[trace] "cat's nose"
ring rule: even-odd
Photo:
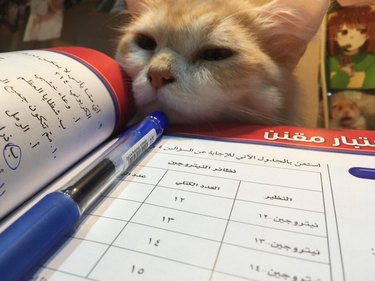
[[[175,78],[169,69],[158,69],[150,67],[147,74],[148,79],[150,82],[153,88],[156,90],[166,85],[175,81]]]

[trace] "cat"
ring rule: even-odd
[[[127,5],[131,20],[123,29],[117,48],[116,59],[131,78],[134,97],[140,115],[145,115],[158,109],[166,113],[172,123],[189,123],[223,121],[236,121],[257,124],[283,124],[303,126],[303,95],[293,72],[307,45],[318,29],[329,5],[329,0],[287,0],[259,1],[270,3],[260,4],[253,0],[128,0]]]

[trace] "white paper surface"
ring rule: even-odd
[[[229,280],[342,281],[375,280],[375,181],[356,178],[348,173],[348,169],[353,166],[374,167],[374,156],[324,152],[260,145],[165,136],[156,146],[120,183],[96,208],[89,213],[75,234],[65,244],[34,276],[34,280],[158,280],[163,281],[190,280],[206,280],[219,281]]]

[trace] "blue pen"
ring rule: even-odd
[[[156,112],[145,118],[132,132],[123,135],[107,150],[81,173],[70,181],[66,187],[59,191],[50,193],[44,197],[29,210],[0,234],[0,279],[4,281],[19,280],[29,275],[36,266],[70,234],[74,231],[82,213],[88,209],[103,193],[107,192],[119,175],[125,171],[160,137],[167,125],[167,117],[161,112]]]
[[[359,167],[353,167],[349,169],[349,173],[354,176],[359,178],[366,179],[370,179],[375,180],[375,168]]]

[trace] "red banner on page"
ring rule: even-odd
[[[260,143],[306,148],[313,148],[326,150],[343,151],[359,153],[375,153],[375,131],[359,130],[334,130],[318,128],[309,128],[286,126],[260,126],[241,124],[227,124],[192,125],[184,126],[172,126],[168,132],[174,134],[217,138],[238,141],[247,141],[256,143]]]

